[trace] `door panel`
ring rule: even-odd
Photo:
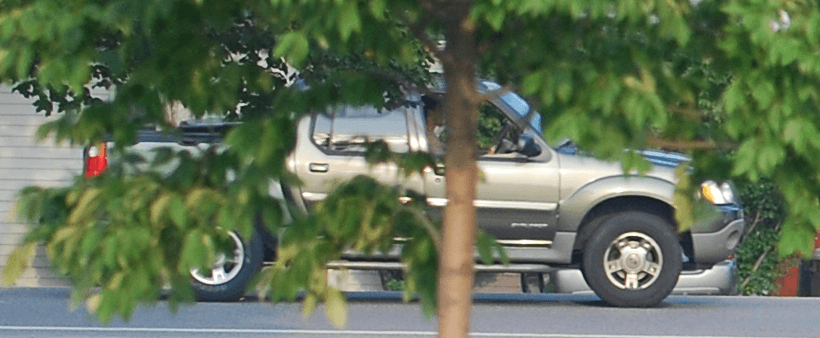
[[[477,214],[477,225],[495,236],[500,240],[533,240],[548,241],[554,238],[557,221],[558,184],[559,178],[557,161],[537,162],[530,162],[499,160],[486,156],[479,159],[478,163],[482,178],[477,185],[477,196],[474,202]],[[441,208],[446,205],[444,177],[429,170],[426,174],[426,187],[429,195],[428,203],[435,207]],[[546,246],[547,242],[539,242]]]
[[[527,123],[527,130],[521,130],[510,118],[516,114],[510,107],[497,100],[483,103],[479,110],[479,125],[477,131],[477,145],[479,153],[478,165],[480,178],[477,184],[477,195],[474,202],[477,214],[477,226],[497,237],[503,244],[549,246],[556,233],[560,175],[557,156]],[[428,169],[426,173],[426,190],[430,198],[427,203],[440,208],[446,205],[445,192],[445,185],[443,173]],[[516,152],[520,135],[526,135],[542,150],[539,155],[528,157]]]
[[[380,164],[372,167],[366,163],[364,156],[364,141],[385,141],[391,150],[398,152],[406,152],[410,147],[408,135],[407,111],[404,107],[394,111],[372,113],[373,109],[359,109],[345,108],[332,118],[326,115],[316,115],[309,121],[301,123],[299,129],[299,135],[312,135],[308,138],[304,137],[299,138],[294,152],[292,169],[303,182],[299,192],[309,210],[317,202],[323,200],[332,189],[358,175],[366,174],[371,176],[381,183],[393,186],[401,184],[417,191],[423,191],[424,181],[418,174],[406,179],[395,164]]]

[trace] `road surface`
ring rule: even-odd
[[[339,329],[330,325],[321,307],[308,319],[302,317],[299,303],[273,303],[251,299],[235,303],[202,303],[185,307],[176,315],[171,315],[164,303],[138,310],[128,323],[116,319],[107,325],[98,323],[82,308],[69,312],[68,289],[0,289],[0,337],[149,337],[154,338],[177,337],[385,337],[394,338],[435,336],[436,320],[424,318],[417,303],[402,303],[400,294],[387,292],[349,293],[349,318],[347,327]],[[475,296],[471,325],[472,337],[563,338],[647,338],[652,337],[675,338],[704,337],[820,337],[820,298],[732,297],[671,296],[660,307],[649,309],[624,309],[608,307],[594,296],[531,294],[480,294]]]

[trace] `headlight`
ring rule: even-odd
[[[714,204],[732,204],[736,202],[733,190],[730,184],[726,183],[719,184],[710,180],[702,183],[700,188],[701,196],[706,200]]]

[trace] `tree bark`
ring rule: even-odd
[[[447,133],[445,162],[446,196],[448,203],[444,210],[442,241],[439,263],[438,300],[439,337],[468,338],[474,264],[474,250],[473,245],[476,229],[476,214],[473,202],[476,196],[476,186],[478,177],[476,131],[478,106],[475,78],[477,51],[475,40],[475,26],[469,16],[470,0],[444,2],[446,46],[441,59],[447,90],[444,100],[445,122]]]

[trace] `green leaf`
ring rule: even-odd
[[[756,157],[758,147],[755,140],[749,139],[741,144],[734,156],[734,165],[731,173],[737,177],[754,169],[754,161]]]
[[[757,149],[758,153],[758,167],[763,175],[769,175],[773,173],[775,169],[778,165],[783,160],[785,156],[785,152],[783,148],[777,145],[773,144],[766,144],[761,149]]]
[[[154,226],[158,226],[162,223],[163,219],[168,212],[170,202],[171,198],[171,195],[166,193],[157,198],[151,205],[150,210],[150,218],[151,222]]]
[[[525,76],[523,83],[523,94],[528,95],[532,95],[536,93],[540,90],[542,83],[542,76],[541,72],[532,72]]]
[[[279,42],[274,49],[274,56],[280,57],[284,57],[295,65],[300,65],[307,56],[309,44],[307,39],[303,32],[296,31],[292,31],[282,35],[279,40]]]
[[[184,201],[181,196],[177,194],[172,194],[168,199],[168,210],[170,214],[171,219],[177,227],[181,229],[185,229],[188,225],[188,217],[187,212]]]
[[[804,136],[802,133],[802,125],[806,122],[799,120],[795,119],[791,119],[786,122],[783,132],[783,140],[794,145],[804,142],[802,142]]]
[[[347,322],[347,303],[342,293],[337,289],[329,287],[326,302],[326,314],[328,318],[336,327],[341,328],[345,327]]]
[[[477,234],[476,249],[483,264],[488,265],[492,264],[494,262],[493,255],[493,248],[496,241],[495,237],[484,231],[478,231]]]
[[[154,155],[152,159],[151,165],[155,167],[157,166],[166,164],[173,159],[173,149],[166,147],[161,147],[152,149]]]
[[[770,107],[774,99],[776,92],[775,87],[771,80],[758,80],[751,84],[752,90],[752,96],[758,101],[760,109],[765,109]]]
[[[814,246],[814,238],[816,231],[811,224],[803,223],[794,223],[795,220],[791,220],[785,224],[778,247],[778,253],[782,256],[789,255],[793,253],[799,253],[805,257],[809,256],[813,252]]]
[[[500,31],[504,22],[506,12],[498,8],[488,10],[485,14],[485,18],[492,28],[496,31]]]
[[[370,0],[367,2],[370,9],[371,14],[376,18],[380,20],[384,19],[384,16],[387,9],[385,0]]]
[[[202,233],[198,230],[195,230],[188,233],[183,242],[183,245],[181,251],[179,272],[186,273],[192,268],[204,268],[208,258],[208,251],[203,239]]]
[[[102,295],[98,293],[90,296],[85,300],[86,307],[89,313],[95,313],[98,311],[100,304],[101,296]]]
[[[34,256],[37,245],[37,242],[32,242],[15,248],[9,257],[3,270],[3,278],[2,276],[3,287],[8,287],[14,285],[17,279],[25,270],[28,266],[30,259]]]
[[[31,67],[32,60],[34,56],[34,52],[29,48],[24,47],[18,55],[17,62],[17,74],[18,78],[25,78],[29,76],[29,71]]]
[[[99,241],[102,236],[102,232],[99,228],[94,227],[86,233],[81,243],[80,252],[85,256],[89,256],[97,250],[99,246]]]
[[[98,197],[102,190],[93,188],[83,191],[78,202],[73,208],[68,220],[69,225],[70,224],[80,223],[81,219],[89,219],[96,213],[98,206]]]
[[[556,83],[556,95],[561,102],[568,102],[571,97],[573,91],[573,87],[572,74],[568,69],[562,69],[552,76]]]
[[[312,293],[308,293],[305,297],[302,306],[302,312],[303,318],[307,318],[314,312],[318,302],[318,297]]]
[[[692,189],[691,178],[687,173],[687,164],[683,163],[676,168],[676,174],[675,176],[678,181],[673,197],[673,205],[675,208],[675,217],[679,225],[678,231],[682,232],[690,229],[695,224],[693,193]]]
[[[723,98],[722,102],[724,103],[726,111],[732,113],[745,102],[744,94],[739,81],[734,82],[727,87],[723,94]]]
[[[358,1],[346,1],[340,10],[337,25],[342,41],[347,41],[353,32],[357,32],[361,31],[361,23],[358,6]]]

